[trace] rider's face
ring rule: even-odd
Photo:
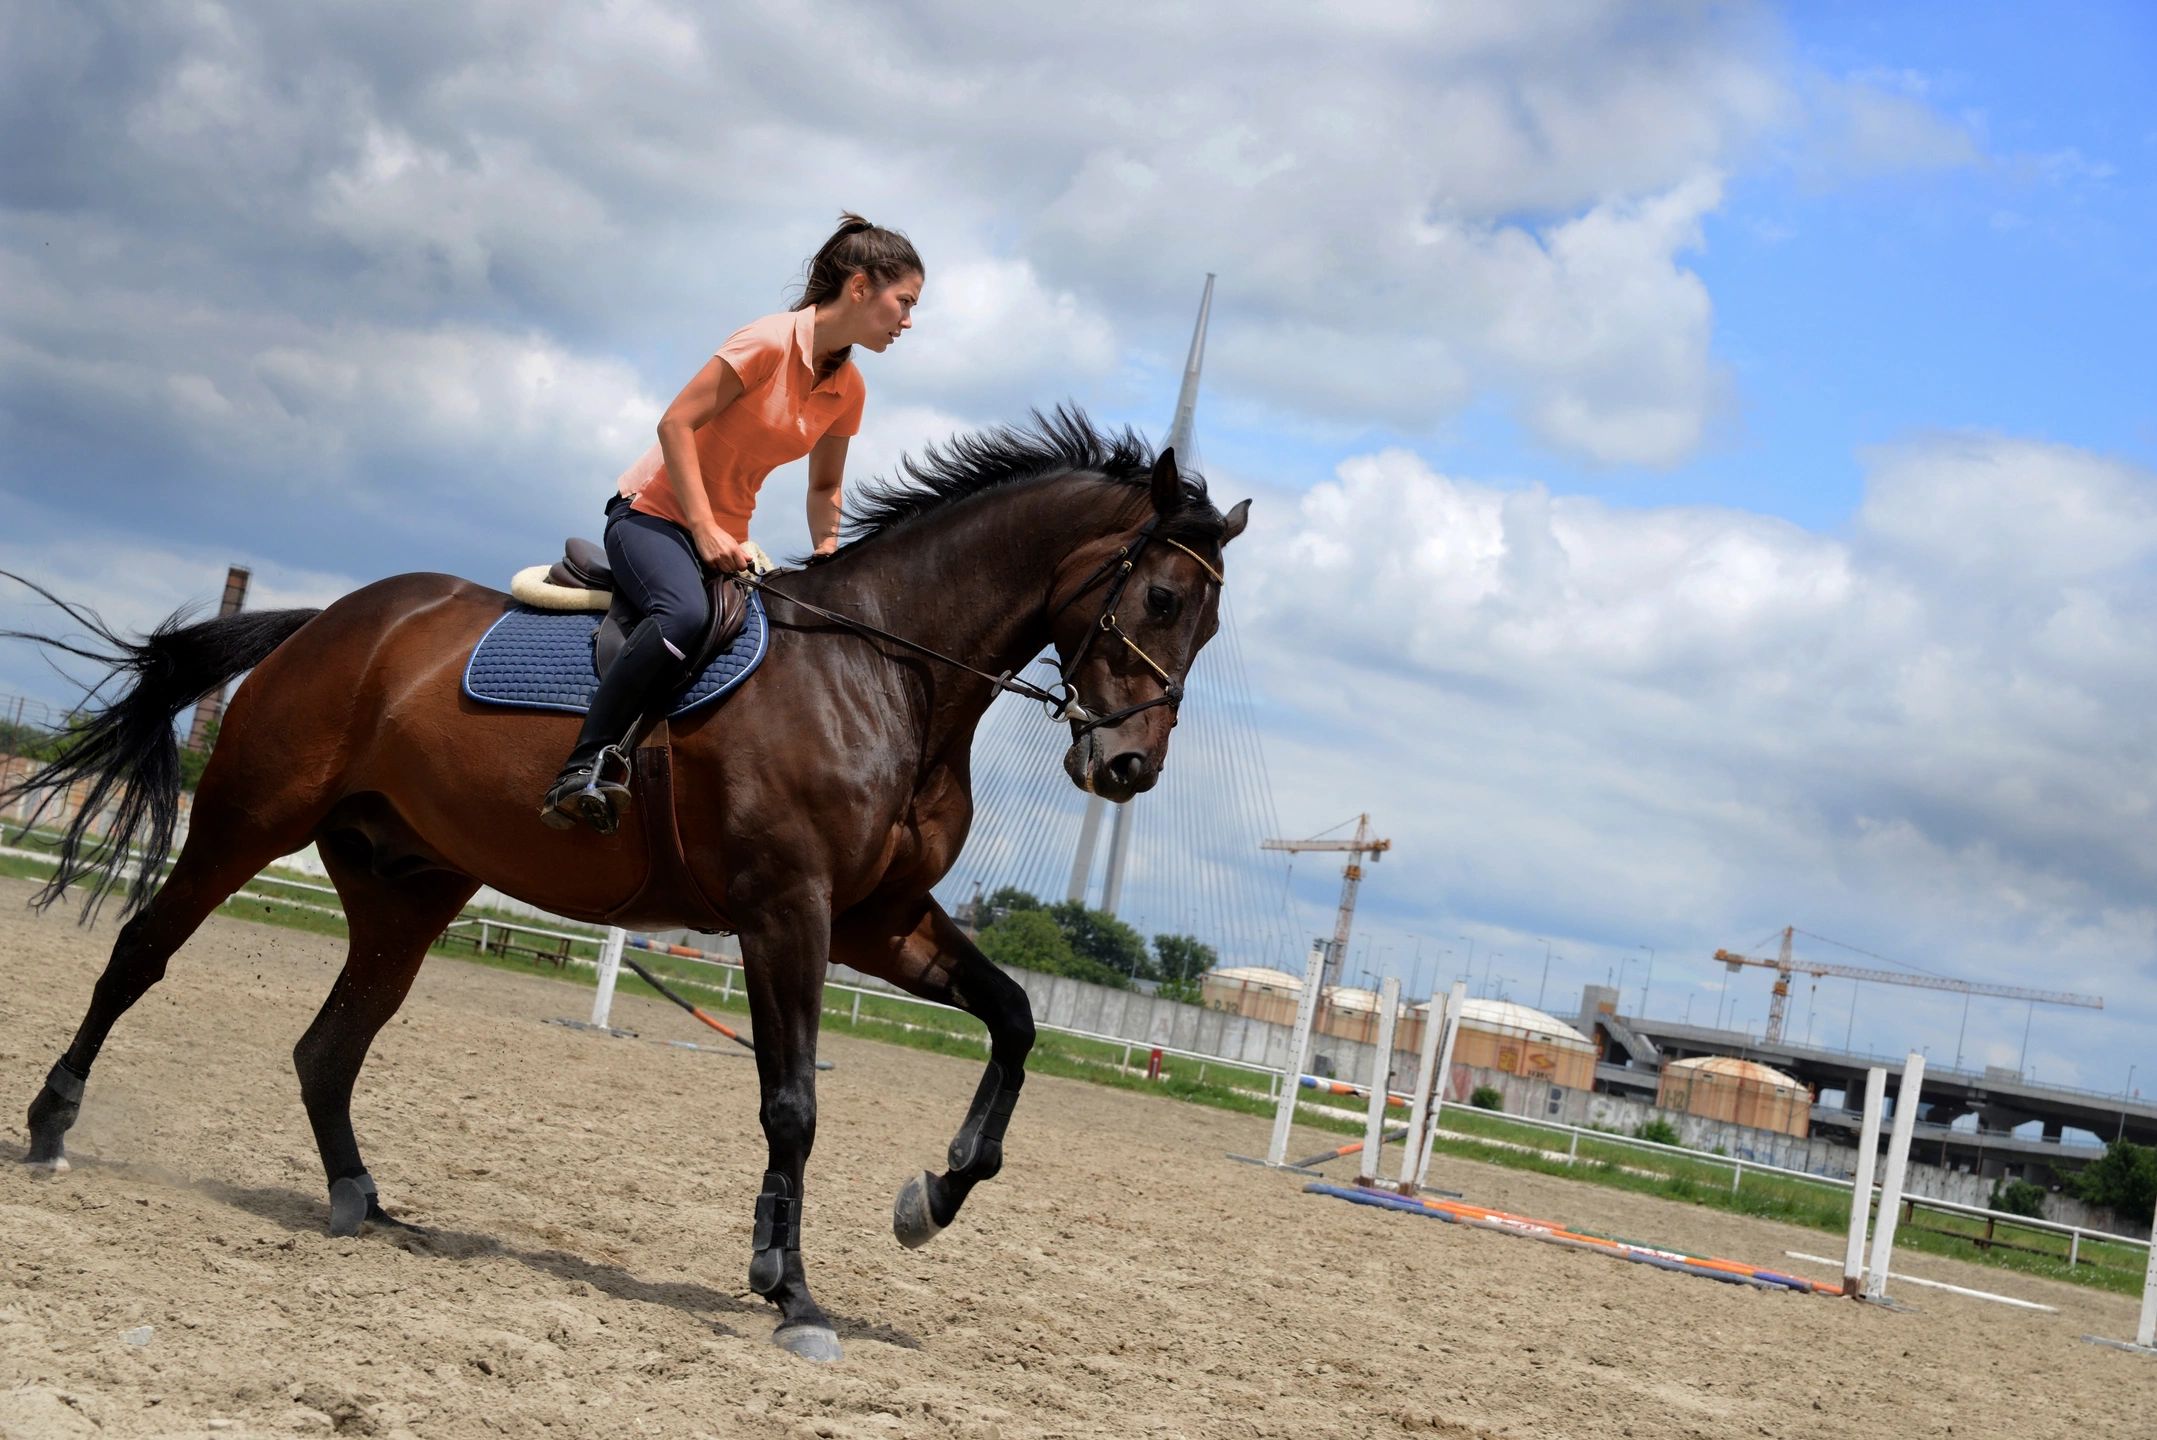
[[[856,342],[880,353],[912,326],[912,313],[920,298],[924,277],[915,272],[877,290],[871,283],[859,303],[858,318],[860,338]]]

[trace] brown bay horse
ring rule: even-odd
[[[1182,679],[1217,626],[1222,548],[1244,528],[1248,501],[1224,516],[1173,459],[1061,410],[1027,428],[990,431],[936,447],[849,503],[851,541],[832,559],[774,577],[764,592],[773,636],[768,658],[729,700],[673,722],[674,792],[688,870],[740,935],[769,1163],[756,1204],[749,1286],[778,1307],[775,1342],[810,1359],[837,1359],[838,1342],[808,1288],[800,1251],[801,1200],[816,1119],[814,1063],[824,974],[834,959],[975,1016],[988,1027],[992,1054],[940,1174],[924,1173],[902,1187],[893,1216],[898,1239],[919,1246],[952,1222],[972,1186],[995,1175],[1035,1030],[1025,992],[981,953],[929,894],[956,859],[972,818],[970,745],[1002,675],[1051,648],[1076,700],[1065,767],[1076,783],[1119,801],[1152,786],[1164,762]],[[482,884],[570,917],[602,919],[643,887],[649,862],[640,825],[611,836],[543,827],[535,805],[575,729],[576,717],[480,706],[461,693],[460,673],[476,641],[510,602],[503,593],[444,575],[405,574],[367,586],[320,611],[259,612],[158,630],[100,656],[134,681],[30,786],[85,780],[100,789],[74,822],[44,904],[81,879],[95,902],[124,879],[130,844],[150,857],[127,885],[130,911],[77,1032],[29,1109],[30,1163],[60,1170],[92,1065],[115,1022],[162,977],[168,959],[217,906],[275,858],[315,843],[349,918],[349,957],[326,1002],[294,1049],[301,1091],[330,1188],[333,1233],[388,1223],[349,1119],[352,1090],[373,1038],[400,1006],[430,945]],[[199,696],[251,669],[231,700],[177,860],[161,885],[153,879],[171,844],[179,785],[172,719]],[[689,898],[656,893],[622,922],[645,929],[695,923]],[[846,615],[976,668],[955,666],[825,617]],[[83,829],[104,802],[119,818],[101,841]]]

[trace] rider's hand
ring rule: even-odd
[[[749,557],[739,542],[715,523],[692,527],[691,535],[700,562],[708,569],[730,574],[740,573],[750,568]]]

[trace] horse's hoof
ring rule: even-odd
[[[929,1193],[930,1175],[924,1171],[904,1182],[895,1200],[893,1216],[894,1234],[900,1243],[910,1249],[921,1248],[945,1228],[936,1222],[932,1214]]]
[[[66,1175],[71,1169],[71,1164],[62,1153],[45,1159],[34,1155],[25,1157],[24,1163],[32,1172],[54,1176]]]
[[[773,1343],[787,1352],[812,1363],[825,1364],[835,1363],[843,1359],[843,1350],[833,1330],[826,1326],[813,1324],[797,1324],[778,1328],[773,1335]]]
[[[375,1204],[376,1188],[371,1176],[363,1175],[339,1179],[330,1185],[331,1215],[328,1233],[336,1237],[358,1236],[363,1225],[380,1208]]]

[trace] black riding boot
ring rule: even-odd
[[[594,692],[575,746],[542,803],[541,819],[552,828],[566,829],[583,820],[602,834],[613,834],[630,802],[626,758],[601,752],[621,741],[641,714],[678,683],[682,664],[665,645],[658,623],[649,616],[638,623]]]

